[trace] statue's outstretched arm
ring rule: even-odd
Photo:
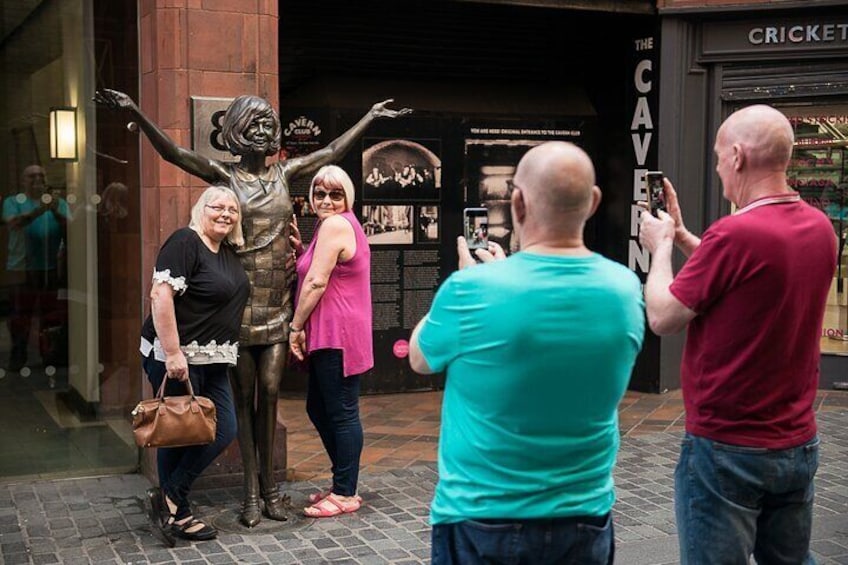
[[[412,113],[413,109],[403,108],[399,110],[394,110],[387,108],[387,104],[391,103],[394,99],[388,99],[374,105],[357,123],[325,147],[307,155],[290,160],[287,167],[289,174],[293,178],[312,173],[322,166],[338,162],[352,146],[355,141],[361,136],[373,120],[380,118],[394,118]]]
[[[166,160],[187,172],[212,184],[226,180],[228,176],[224,167],[220,162],[202,156],[178,145],[143,113],[134,101],[125,93],[110,89],[103,89],[95,92],[94,102],[113,109],[126,109],[131,113],[142,131],[159,154]]]

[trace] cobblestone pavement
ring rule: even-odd
[[[408,564],[429,562],[428,506],[436,479],[435,463],[427,462],[403,468],[362,474],[360,492],[366,503],[359,512],[332,519],[311,520],[294,513],[287,524],[265,520],[252,530],[241,527],[236,518],[241,488],[208,489],[195,494],[197,514],[212,521],[220,531],[218,540],[193,544],[180,540],[175,548],[169,550],[150,534],[141,499],[149,483],[141,474],[0,485],[0,564],[48,564],[243,563],[308,564],[331,563],[366,564]],[[616,475],[618,499],[615,507],[617,563],[628,565],[664,565],[678,562],[673,511],[673,470],[677,455],[680,433],[659,432],[623,438]],[[818,473],[813,548],[820,565],[848,564],[848,409],[818,413],[822,440],[821,465]],[[327,483],[325,478],[282,484],[297,509],[305,504],[307,495]]]

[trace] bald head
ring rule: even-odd
[[[527,211],[526,221],[540,228],[559,231],[563,228],[582,231],[583,225],[594,210],[595,172],[591,159],[582,149],[572,143],[556,141],[544,143],[529,150],[518,164],[514,178],[515,186],[520,188]]]
[[[743,149],[749,165],[752,169],[779,172],[784,171],[788,165],[793,150],[794,136],[791,124],[784,114],[768,105],[753,105],[741,109],[730,115],[720,127],[717,136],[717,143],[728,147],[738,143]]]

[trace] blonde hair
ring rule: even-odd
[[[234,201],[239,212],[239,215],[235,223],[234,228],[225,240],[235,247],[240,247],[244,245],[244,239],[242,225],[242,219],[241,204],[235,192],[228,187],[219,185],[214,185],[207,188],[198,199],[191,211],[191,218],[189,223],[189,227],[196,230],[202,230],[202,220],[204,213],[204,209],[211,201],[220,196],[225,196]]]
[[[352,180],[349,176],[342,168],[335,165],[326,165],[319,169],[311,181],[309,192],[309,205],[314,210],[313,192],[316,185],[320,185],[329,191],[333,189],[344,189],[346,206],[345,211],[351,211],[354,203],[354,189]]]

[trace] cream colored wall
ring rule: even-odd
[[[78,108],[79,160],[66,165],[67,195],[73,210],[73,220],[68,223],[67,245],[68,263],[69,367],[69,384],[87,403],[100,401],[99,374],[98,306],[96,209],[91,199],[96,193],[95,159],[90,147],[96,147],[94,119],[87,119],[95,79],[93,75],[94,63],[91,42],[94,35],[91,0],[62,0],[62,19],[64,86],[64,104]]]

